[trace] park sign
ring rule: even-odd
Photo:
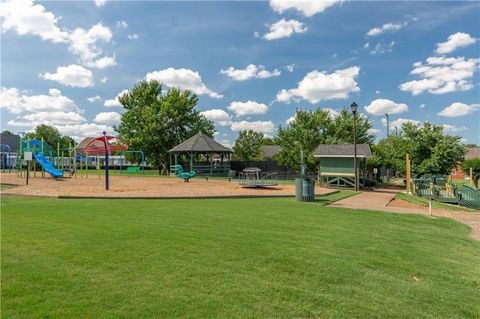
[[[27,161],[31,161],[33,160],[33,156],[32,152],[24,152],[24,160]]]

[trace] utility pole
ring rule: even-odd
[[[387,138],[389,135],[389,115],[390,114],[386,113],[385,114],[387,122]]]

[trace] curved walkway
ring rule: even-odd
[[[359,209],[379,211],[394,213],[416,214],[429,215],[428,207],[415,206],[413,207],[402,207],[390,206],[388,205],[394,198],[398,191],[396,190],[382,189],[384,190],[362,192],[358,194],[335,202],[328,206],[355,209]],[[452,211],[436,209],[432,209],[432,216],[450,218],[463,223],[471,227],[472,228],[471,237],[476,240],[480,240],[480,213],[472,213],[467,211],[463,212],[459,211]]]

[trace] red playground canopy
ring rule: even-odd
[[[93,140],[87,144],[84,150],[85,154],[89,154],[100,155],[117,151],[128,150],[128,145],[122,143],[117,137],[113,136],[104,135]]]

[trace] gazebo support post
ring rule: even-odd
[[[190,171],[193,171],[193,152],[189,152],[190,158]]]
[[[213,173],[213,154],[209,154],[210,156],[209,155],[210,161],[210,175],[214,174]]]

